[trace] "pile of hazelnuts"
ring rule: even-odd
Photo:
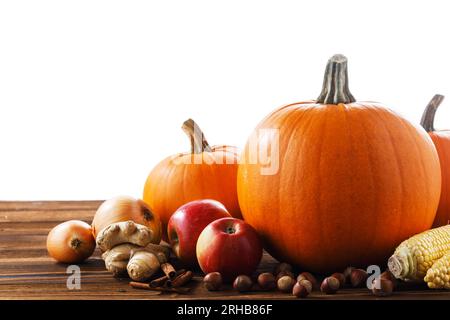
[[[324,278],[320,284],[315,276],[308,272],[303,272],[295,276],[292,265],[285,263],[281,263],[277,265],[272,273],[268,272],[261,273],[254,279],[246,275],[238,275],[233,282],[233,288],[239,292],[260,291],[270,291],[277,290],[283,293],[289,293],[298,298],[305,298],[313,291],[320,291],[325,294],[333,294],[337,293],[339,289],[346,287],[361,288],[365,287],[368,277],[368,273],[364,270],[351,267],[346,268],[343,273],[336,273]],[[397,284],[397,280],[389,271],[385,271],[377,278],[372,282],[372,294],[382,297],[391,295]],[[222,289],[223,284],[222,275],[218,272],[213,272],[206,275],[203,280],[205,288],[210,291],[217,291]]]

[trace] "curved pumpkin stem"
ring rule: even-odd
[[[329,104],[350,103],[357,101],[356,100],[351,93],[348,86],[347,58],[343,55],[337,54],[329,59],[326,67],[322,90],[320,95],[317,100],[317,102],[325,104]]]
[[[435,131],[434,124],[435,115],[438,108],[442,102],[444,98],[444,96],[439,94],[436,94],[430,101],[425,109],[420,122],[422,127],[428,132],[430,132]]]
[[[188,119],[183,123],[182,128],[187,135],[190,139],[191,143],[191,153],[211,152],[212,150],[210,146],[205,138],[203,133],[200,128],[194,120]]]

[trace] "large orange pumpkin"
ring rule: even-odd
[[[193,200],[206,199],[212,199],[221,202],[234,217],[240,218],[241,214],[237,198],[237,189],[236,185],[238,164],[238,149],[231,146],[210,146],[206,140],[203,133],[193,120],[189,119],[183,125],[183,129],[191,139],[191,151],[170,156],[159,163],[150,173],[145,184],[143,198],[159,216],[163,224],[163,238],[167,240],[167,223],[172,214],[182,205]]]
[[[365,266],[375,263],[383,263],[402,240],[431,227],[439,201],[441,180],[438,155],[430,138],[422,128],[416,127],[402,117],[378,103],[370,102],[356,102],[348,88],[347,61],[343,55],[335,55],[328,61],[322,92],[316,101],[295,103],[282,107],[268,115],[257,127],[253,136],[244,149],[238,173],[238,197],[244,219],[258,231],[265,242],[266,248],[274,257],[314,272],[324,272],[341,270],[347,266]],[[268,164],[255,161],[254,150],[270,150],[271,161],[278,163],[274,172],[263,172]]]
[[[439,156],[441,167],[441,177],[442,181],[440,202],[434,222],[432,227],[439,227],[450,223],[450,130],[442,130],[436,131],[434,127],[434,122],[435,114],[440,104],[441,104],[445,96],[439,95],[435,95],[427,106],[422,117],[421,124],[429,134],[435,145]]]

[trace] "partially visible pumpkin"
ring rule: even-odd
[[[450,222],[450,130],[435,130],[434,123],[435,114],[440,104],[441,104],[445,96],[439,95],[435,95],[426,107],[422,117],[421,124],[423,127],[429,134],[434,143],[438,153],[441,167],[441,177],[442,181],[440,202],[434,222],[432,227],[437,227],[449,224]]]
[[[143,196],[144,201],[149,204],[153,211],[159,215],[163,224],[163,238],[167,240],[167,224],[172,214],[181,206],[191,201],[203,199],[212,199],[221,202],[234,218],[242,218],[237,198],[237,189],[236,184],[238,164],[238,151],[236,147],[228,146],[210,146],[206,140],[203,133],[193,119],[185,121],[182,128],[191,140],[191,151],[170,156],[159,163],[150,173],[145,184]]]
[[[370,102],[357,102],[348,89],[347,60],[342,54],[330,58],[326,69],[322,92],[316,101],[303,102],[287,105],[271,113],[257,126],[242,155],[238,175],[238,191],[239,201],[244,219],[258,231],[264,240],[266,248],[278,260],[287,262],[313,272],[335,272],[349,266],[362,266],[384,263],[400,242],[431,227],[439,201],[441,182],[439,159],[432,141],[423,129],[415,126],[399,115],[378,103]],[[264,174],[267,163],[249,161],[255,150],[272,150],[271,158],[278,170]]]

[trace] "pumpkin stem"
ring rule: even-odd
[[[357,101],[353,96],[349,90],[348,83],[347,60],[345,56],[340,54],[336,54],[328,60],[325,72],[322,91],[320,95],[317,100],[318,103],[329,104],[350,103]]]
[[[188,119],[183,123],[182,128],[188,136],[190,138],[191,144],[191,153],[211,152],[212,150],[210,146],[205,138],[203,133],[195,121],[191,119]]]
[[[421,126],[428,132],[430,132],[435,131],[434,124],[435,115],[438,108],[442,102],[444,98],[444,96],[439,94],[436,94],[430,101],[426,107],[422,116],[421,121]]]

